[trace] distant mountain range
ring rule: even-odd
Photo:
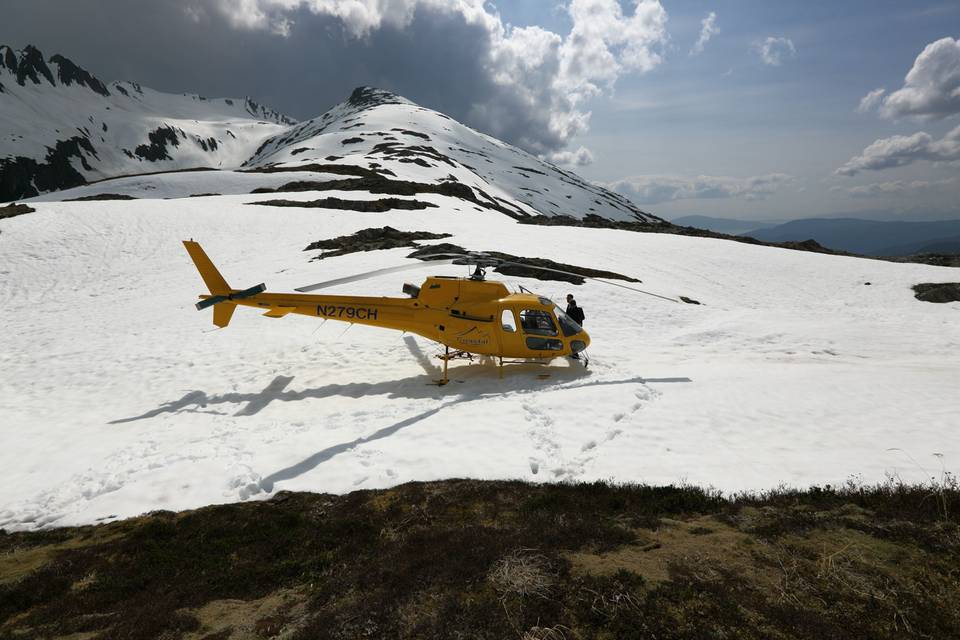
[[[706,229],[720,233],[750,237],[766,242],[801,242],[812,239],[828,249],[871,256],[898,257],[927,253],[944,254],[960,254],[960,219],[932,221],[881,221],[847,217],[798,219],[783,223],[754,221],[696,215],[671,219],[672,224]]]
[[[960,253],[960,220],[922,221],[879,221],[850,218],[811,218],[795,220],[771,227],[758,228],[739,234],[770,242],[799,241],[812,238],[827,248],[873,256],[903,256],[921,253]]]
[[[670,220],[673,224],[697,228],[734,235],[740,235],[753,230],[777,226],[779,223],[722,218],[699,215],[689,215]]]

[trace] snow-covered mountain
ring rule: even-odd
[[[242,164],[265,139],[285,129],[295,121],[249,99],[209,99],[196,95],[175,95],[158,92],[129,81],[106,84],[59,53],[45,60],[40,50],[30,45],[19,51],[0,45],[0,202],[72,187],[114,176],[176,170],[198,167],[233,167]]]
[[[347,100],[318,117],[299,124],[251,100],[207,99],[194,95],[167,95],[127,81],[106,84],[59,54],[45,61],[39,50],[29,46],[19,53],[0,46],[0,202],[50,193],[119,176],[139,176],[135,181],[107,181],[95,187],[51,196],[67,198],[109,193],[137,196],[171,187],[170,180],[144,180],[141,175],[199,168],[219,169],[230,173],[203,176],[208,193],[246,193],[240,185],[282,187],[283,181],[237,177],[236,170],[259,172],[298,170],[335,175],[374,175],[391,180],[460,188],[464,200],[515,217],[543,215],[600,216],[611,219],[659,223],[663,220],[640,210],[624,196],[593,184],[568,171],[389,92],[367,87],[357,88]]]
[[[403,179],[432,183],[456,182],[469,186],[480,200],[505,209],[509,215],[568,215],[579,218],[592,214],[616,220],[659,222],[658,218],[642,211],[625,197],[589,182],[572,173],[503,142],[474,130],[441,113],[422,107],[390,92],[361,86],[345,101],[319,117],[296,125],[266,141],[246,163],[246,167],[301,167],[316,163],[347,163],[390,173]]]

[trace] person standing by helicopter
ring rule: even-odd
[[[566,298],[567,302],[566,314],[575,321],[582,326],[584,318],[584,313],[581,307],[578,306],[574,297],[573,294],[567,294]]]
[[[584,318],[584,313],[581,307],[578,306],[574,297],[573,294],[567,294],[566,298],[567,302],[566,314],[578,324],[582,326]],[[573,353],[570,357],[579,360],[580,358],[578,353]]]

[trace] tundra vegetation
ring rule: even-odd
[[[216,506],[181,513],[159,512],[98,526],[0,534],[0,638],[411,638],[571,639],[578,638],[954,638],[960,625],[960,527],[955,523],[960,491],[949,475],[923,486],[900,485],[824,487],[728,497],[695,487],[449,480],[339,495],[282,492],[265,501]]]

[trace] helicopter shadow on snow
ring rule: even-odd
[[[576,361],[565,361],[566,366],[545,366],[534,364],[516,364],[505,366],[502,379],[497,366],[491,361],[481,359],[475,364],[459,364],[451,370],[451,383],[445,387],[439,387],[432,383],[441,371],[419,347],[411,338],[406,344],[424,370],[423,374],[396,380],[371,383],[338,383],[299,390],[288,389],[295,377],[278,375],[261,391],[250,393],[235,392],[216,394],[195,390],[140,415],[114,420],[108,424],[122,424],[156,417],[164,414],[197,413],[228,414],[213,407],[242,405],[232,416],[242,417],[255,415],[274,402],[293,402],[339,396],[354,398],[382,396],[392,399],[435,399],[443,402],[426,410],[379,429],[368,435],[322,449],[294,464],[266,476],[259,482],[262,489],[271,493],[275,483],[300,476],[338,455],[361,445],[389,437],[448,408],[482,399],[507,395],[515,396],[549,390],[563,390],[599,386],[624,385],[666,382],[692,382],[690,378],[647,378],[640,376],[614,380],[602,379]]]
[[[401,379],[371,383],[336,383],[301,390],[289,389],[295,376],[277,375],[262,391],[216,393],[212,394],[198,390],[191,390],[178,399],[166,402],[139,415],[113,420],[107,424],[123,424],[157,417],[165,414],[204,413],[217,415],[254,416],[273,402],[295,402],[312,399],[322,399],[338,396],[358,399],[363,397],[384,396],[390,399],[421,399],[455,397],[461,400],[472,400],[496,394],[524,392],[544,389],[590,377],[592,373],[578,364],[565,367],[546,367],[535,365],[509,365],[505,368],[503,380],[499,378],[496,366],[484,361],[474,364],[459,364],[451,366],[451,381],[447,387],[438,387],[433,381],[440,376],[440,368],[434,365],[421,353],[424,373]],[[642,383],[643,378],[633,378],[619,383]],[[217,409],[240,405],[234,412]],[[613,384],[599,381],[590,384]]]
[[[451,388],[465,394],[490,392],[503,393],[506,380],[511,383],[510,391],[517,390],[516,384],[520,382],[521,387],[543,388],[551,383],[567,382],[592,375],[590,371],[575,362],[566,367],[545,367],[537,365],[510,365],[505,368],[504,380],[500,380],[494,363],[488,359],[482,359],[473,364],[455,363],[450,368],[452,376],[450,386],[442,390],[432,382],[441,376],[442,371],[421,349],[413,338],[406,336],[404,341],[408,349],[423,369],[425,373],[401,379],[371,383],[337,383],[297,391],[288,388],[295,376],[277,375],[262,391],[245,393],[235,392],[209,394],[205,391],[191,390],[178,399],[170,401],[139,415],[113,420],[107,424],[122,424],[156,417],[164,414],[203,413],[218,415],[230,415],[230,411],[218,410],[220,406],[240,405],[239,409],[232,412],[232,416],[254,416],[273,402],[290,402],[339,396],[353,398],[372,396],[386,396],[391,399],[420,399],[449,396]],[[546,370],[551,377],[547,379],[524,380],[536,372],[543,375]],[[461,386],[468,377],[471,387]],[[476,383],[483,388],[478,391]]]

